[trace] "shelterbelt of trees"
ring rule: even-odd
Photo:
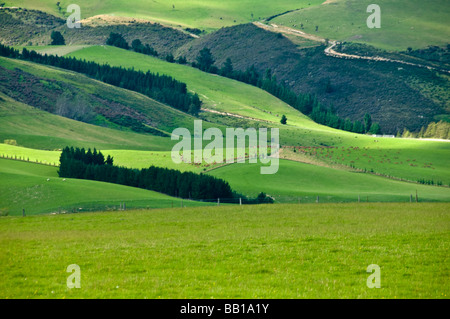
[[[63,178],[72,178],[92,180],[118,184],[160,192],[168,195],[183,198],[188,198],[198,200],[231,199],[237,196],[226,181],[208,175],[185,172],[152,166],[147,169],[133,169],[114,165],[113,158],[108,155],[105,160],[104,154],[95,150],[80,148],[67,147],[63,149],[60,158],[60,167],[58,171],[59,176]]]
[[[277,78],[272,74],[272,70],[267,69],[264,75],[259,74],[254,66],[249,67],[245,72],[243,71],[234,70],[232,62],[230,58],[227,59],[222,68],[218,68],[214,65],[215,59],[208,48],[205,48],[200,51],[196,61],[192,63],[192,66],[206,72],[216,74],[243,82],[260,88],[273,95],[311,118],[315,122],[334,128],[356,133],[362,133],[381,134],[381,129],[378,123],[372,123],[370,114],[365,114],[363,121],[353,121],[339,117],[333,107],[328,107],[318,102],[317,98],[310,94],[297,94],[284,85],[278,83]],[[330,83],[327,83],[326,92],[332,92],[333,88]]]
[[[174,79],[169,76],[154,74],[148,71],[146,73],[120,67],[112,67],[106,64],[102,65],[96,63],[69,57],[61,57],[54,55],[43,55],[34,51],[30,51],[24,48],[21,53],[13,48],[0,44],[0,55],[6,57],[20,59],[36,63],[54,66],[84,74],[93,78],[112,85],[141,93],[162,103],[166,104],[184,112],[193,114],[197,114],[201,107],[202,102],[197,94],[192,94],[187,91],[187,85]]]
[[[327,107],[318,102],[317,98],[310,94],[297,94],[284,85],[278,83],[277,78],[272,74],[272,70],[268,69],[263,76],[256,71],[255,66],[252,66],[245,71],[234,70],[232,62],[230,58],[227,59],[222,68],[215,66],[215,59],[210,50],[205,47],[200,51],[196,61],[192,62],[191,66],[199,69],[202,71],[233,79],[248,84],[255,86],[273,95],[308,116],[317,123],[325,125],[334,128],[351,132],[365,134],[363,133],[380,134],[381,129],[378,123],[372,123],[370,114],[365,114],[363,121],[353,121],[339,117],[333,107]],[[111,33],[105,44],[148,55],[159,56],[157,52],[147,44],[143,45],[140,39],[135,39],[132,43],[131,47],[120,33]],[[176,59],[170,54],[165,57],[159,57],[171,63],[187,64],[186,57],[182,56]],[[333,88],[330,83],[327,83],[326,92],[332,92]]]

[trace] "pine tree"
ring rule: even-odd
[[[198,56],[197,58],[198,68],[202,70],[202,71],[209,72],[209,71],[211,67],[215,62],[215,59],[214,59],[210,50],[211,49],[209,49],[205,47],[200,51]]]
[[[65,45],[65,40],[61,33],[58,31],[52,31],[51,35],[51,39],[52,39],[51,45]]]
[[[366,113],[364,116],[364,127],[365,133],[369,132],[370,129],[372,125],[372,120],[370,114]]]

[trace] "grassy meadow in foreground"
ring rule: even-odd
[[[449,204],[313,204],[309,205],[277,205],[137,211],[0,218],[0,277],[0,298],[449,298],[449,231],[450,227]],[[81,288],[69,290],[66,286],[67,274],[66,269],[69,264],[78,264],[81,270]],[[381,289],[370,289],[365,285],[369,274],[366,270],[372,263],[381,267]]]

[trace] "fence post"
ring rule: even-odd
[[[25,217],[26,216],[25,211],[24,207],[22,213],[23,213],[23,217]]]
[[[124,201],[123,205],[123,209],[125,212],[126,208],[126,203]]]
[[[358,195],[358,203],[360,203],[360,195]]]
[[[413,196],[414,195],[410,194],[410,203],[414,202],[413,201]]]
[[[316,203],[319,203],[319,196],[317,196]]]
[[[220,199],[219,197],[217,202],[218,206],[220,206]]]
[[[241,207],[242,205],[242,198],[239,198],[239,203]]]
[[[416,189],[416,204],[418,201],[418,194]]]

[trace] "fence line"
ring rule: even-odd
[[[54,208],[38,210],[29,207],[17,209],[13,215],[19,215],[26,216],[36,214],[64,214],[88,212],[107,211],[147,210],[155,209],[178,208],[210,207],[225,206],[234,206],[268,204],[264,202],[260,203],[253,202],[247,203],[241,198],[225,198],[197,200],[175,198],[173,199],[132,200],[111,201],[109,203],[105,201],[99,202],[81,203],[77,205],[73,205],[55,206]],[[432,200],[422,199],[417,193],[400,196],[392,196],[390,199],[382,196],[366,196],[357,195],[353,198],[341,198],[334,196],[318,195],[296,196],[271,196],[274,200],[274,209],[276,209],[276,204],[296,204],[300,206],[306,204],[315,204],[319,205],[326,204],[349,203],[379,203],[383,202],[388,203],[403,203],[436,202]],[[1,215],[5,215],[3,211]],[[6,211],[7,216],[9,211]]]
[[[14,155],[9,156],[8,154],[2,154],[1,153],[0,158],[5,159],[13,160],[18,161],[31,163],[38,164],[55,167],[59,167],[59,166],[56,162],[50,163],[46,161],[43,161],[36,159],[34,161],[29,159],[29,157],[28,156],[26,160],[25,157]]]

